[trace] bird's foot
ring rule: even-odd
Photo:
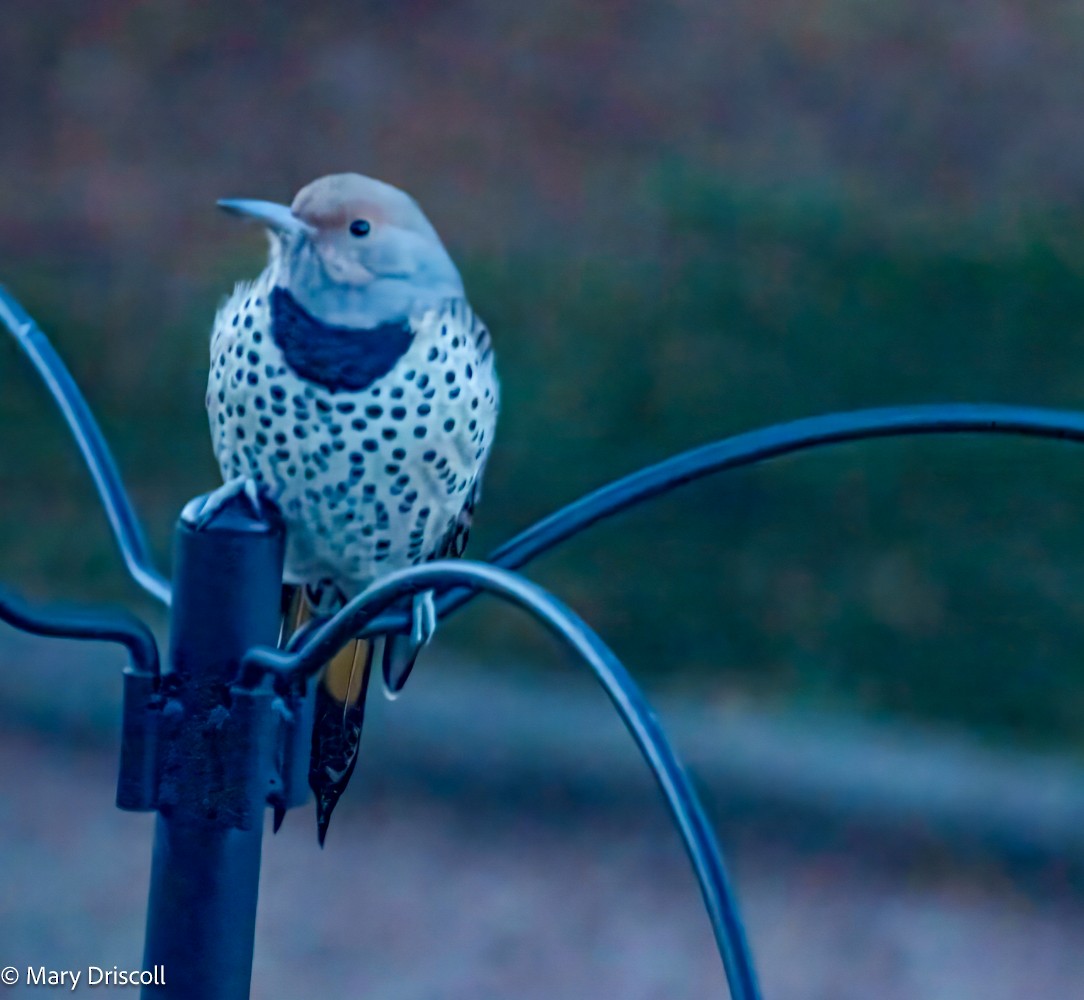
[[[426,591],[414,596],[412,610],[412,625],[410,635],[389,635],[385,637],[382,665],[386,696],[396,698],[405,685],[420,652],[431,640],[437,629],[437,616],[433,591]]]
[[[417,649],[421,649],[430,642],[436,632],[437,624],[437,615],[435,603],[434,592],[430,590],[414,596],[412,610],[412,619],[411,642]]]
[[[183,520],[197,529],[203,528],[226,506],[235,498],[244,497],[248,502],[256,519],[264,516],[261,501],[261,486],[251,477],[237,476],[210,493],[193,499],[184,508],[181,515]]]
[[[330,579],[323,579],[317,582],[306,584],[304,588],[305,599],[313,615],[318,618],[332,617],[346,602],[346,596],[340,588]]]

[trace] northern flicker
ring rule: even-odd
[[[299,191],[291,206],[235,198],[218,202],[225,210],[263,223],[270,238],[269,262],[255,282],[238,284],[216,315],[212,336],[207,402],[213,445],[225,484],[205,503],[204,514],[239,490],[268,497],[279,506],[288,529],[284,584],[301,588],[312,615],[329,615],[382,574],[434,558],[462,554],[495,429],[499,390],[489,332],[468,304],[459,274],[432,225],[412,198],[389,184],[354,173],[321,177]],[[323,844],[330,816],[355,767],[373,647],[363,641],[332,660],[318,685],[310,779],[316,798],[319,838]],[[431,593],[415,598],[412,635],[385,639],[383,662],[386,683],[398,689],[436,625]]]

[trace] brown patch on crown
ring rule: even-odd
[[[295,216],[322,230],[345,228],[356,219],[365,219],[375,224],[392,221],[395,214],[387,203],[389,195],[400,193],[390,186],[358,174],[338,174],[317,179],[300,190],[292,203],[291,210]]]

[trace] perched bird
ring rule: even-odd
[[[204,503],[203,518],[238,491],[267,496],[280,508],[288,530],[284,584],[300,587],[312,615],[328,615],[384,573],[434,558],[462,554],[495,430],[499,390],[489,332],[467,302],[459,273],[431,224],[411,196],[390,185],[356,173],[322,177],[300,190],[290,207],[242,198],[221,200],[222,209],[264,223],[270,238],[269,262],[255,282],[238,284],[216,315],[212,336],[207,405],[214,447],[225,485]],[[310,779],[316,798],[319,836],[322,845],[332,811],[355,768],[373,647],[361,641],[329,663],[318,685]],[[436,626],[432,594],[415,598],[412,635],[384,639],[384,680],[397,690]]]

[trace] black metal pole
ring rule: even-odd
[[[275,744],[280,728],[272,690],[248,691],[232,687],[243,655],[251,646],[276,644],[279,625],[283,551],[282,524],[271,509],[258,518],[245,497],[239,497],[223,506],[207,523],[196,529],[182,518],[177,527],[170,654],[160,707],[162,740],[157,766],[157,809],[143,969],[158,969],[165,985],[144,987],[144,1000],[241,1000],[249,995],[264,812],[269,796],[276,793]]]

